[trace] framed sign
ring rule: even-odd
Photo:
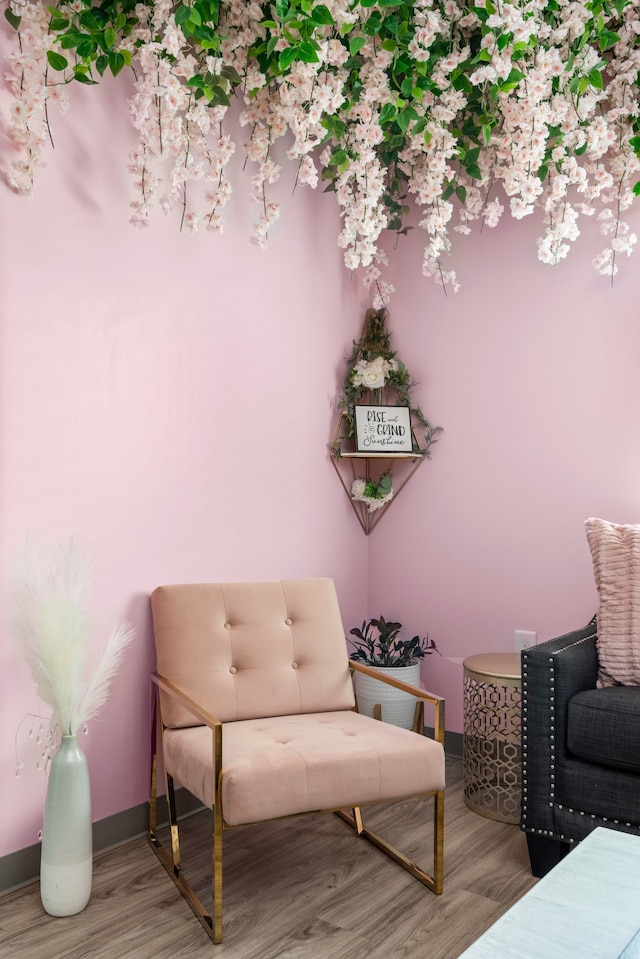
[[[354,405],[356,452],[405,453],[413,451],[413,439],[409,406],[382,406]]]

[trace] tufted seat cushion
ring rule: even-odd
[[[444,751],[439,742],[347,710],[307,715],[303,714],[233,722],[224,724],[222,775],[222,806],[224,821],[230,825],[239,825],[297,813],[339,808],[443,789],[445,784]],[[166,730],[164,737],[165,760],[169,773],[211,809],[213,803],[211,767],[212,733],[206,726]],[[417,753],[423,754],[424,762],[417,760]]]
[[[567,745],[573,755],[592,763],[610,768],[636,772],[640,772],[640,687],[630,686],[616,686],[612,687],[588,689],[578,693],[571,698],[568,705],[567,732]]]

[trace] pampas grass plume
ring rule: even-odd
[[[90,663],[90,624],[85,610],[88,590],[88,571],[81,549],[73,539],[60,547],[56,559],[46,566],[31,543],[24,556],[24,569],[16,588],[16,611],[13,625],[21,641],[40,697],[52,710],[51,720],[66,735],[75,734],[82,725],[99,714],[106,702],[110,684],[134,635],[134,630],[129,624],[121,623],[112,630],[107,643],[95,664]]]

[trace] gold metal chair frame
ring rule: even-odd
[[[223,723],[204,710],[193,700],[172,683],[157,674],[152,674],[155,703],[148,839],[152,848],[214,943],[222,943],[222,837],[224,829],[237,828],[224,822],[221,801],[221,788]],[[159,695],[160,691],[176,698],[202,723],[212,730],[213,819],[212,886],[213,915],[210,914],[182,873],[178,824],[173,778],[165,772],[165,779],[171,846],[170,854],[162,845],[157,836],[157,802],[158,750],[164,729],[161,713]],[[441,894],[443,889],[444,803],[444,791],[440,790],[415,796],[400,796],[395,800],[386,800],[367,805],[379,805],[383,803],[430,796],[434,796],[433,831],[433,874],[428,873],[413,862],[398,849],[364,825],[360,805],[350,812],[340,809],[315,810],[314,812],[333,812],[354,828],[356,835],[364,837],[436,894]],[[444,699],[388,676],[380,676],[377,671],[360,663],[349,661],[350,669],[370,675],[382,682],[409,693],[417,698],[414,731],[422,735],[424,706],[425,702],[434,707],[434,739],[444,745]]]

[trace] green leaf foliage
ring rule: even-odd
[[[387,621],[382,615],[367,621],[363,621],[362,625],[351,629],[349,634],[357,638],[353,642],[354,649],[350,656],[354,661],[376,667],[396,667],[407,666],[426,656],[439,651],[434,640],[416,635],[409,639],[400,638],[402,623]]]
[[[47,51],[47,59],[50,66],[57,71],[64,71],[68,66],[68,59],[63,55],[51,50]]]
[[[177,25],[181,25],[185,23],[190,19],[191,13],[191,8],[186,5],[181,5],[176,11],[174,15],[175,21]]]
[[[122,53],[115,51],[111,51],[108,58],[109,62],[109,67],[113,75],[116,77],[125,65],[125,59]]]
[[[324,4],[319,4],[312,9],[310,20],[316,25],[320,26],[329,24],[333,25],[335,22],[333,17],[328,8]]]
[[[13,28],[13,29],[18,30],[20,26],[21,22],[21,17],[17,15],[7,6],[5,9],[4,14],[6,19]]]

